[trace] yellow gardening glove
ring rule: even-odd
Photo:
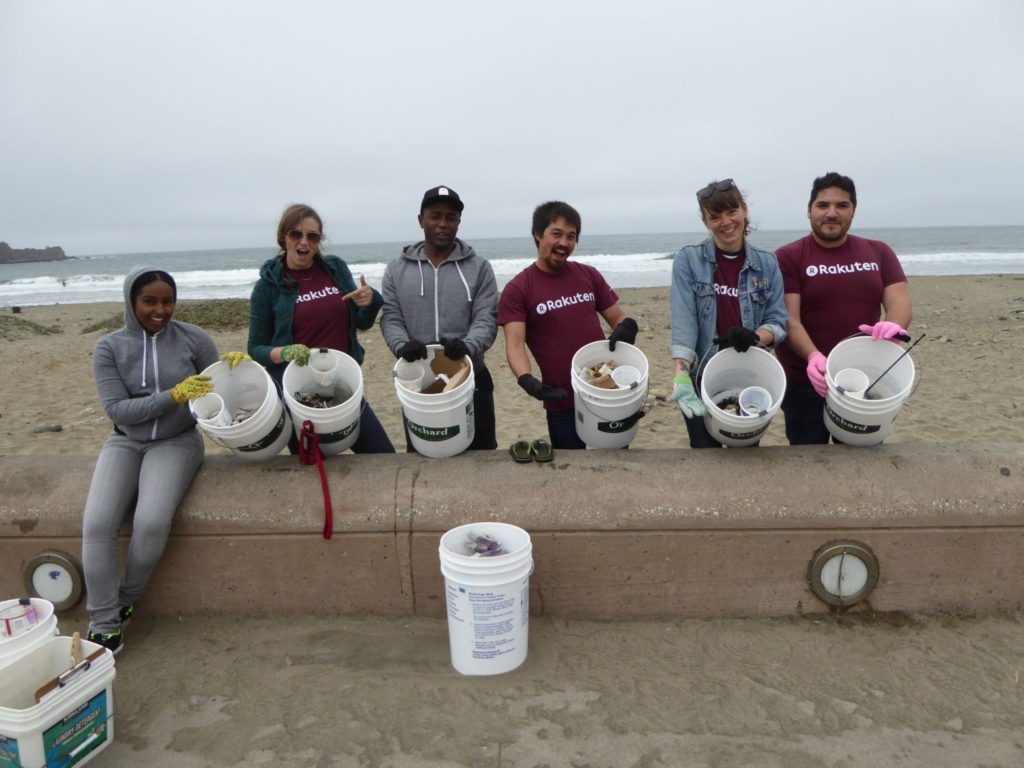
[[[246,353],[238,351],[231,352],[227,352],[221,356],[221,360],[224,361],[228,364],[229,369],[233,369],[239,365],[243,361],[250,361],[253,359]]]
[[[282,347],[280,351],[281,359],[287,362],[294,362],[299,366],[303,366],[307,364],[310,356],[310,350],[307,346],[300,344],[293,344]]]
[[[188,400],[195,399],[213,391],[213,386],[208,375],[197,374],[188,377],[173,388],[171,391],[172,398],[176,404],[180,405],[184,403]]]

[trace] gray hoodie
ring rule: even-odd
[[[143,273],[157,269],[153,267],[137,267],[129,272],[124,281],[123,292],[125,304],[123,328],[100,338],[95,345],[93,359],[94,376],[101,405],[118,430],[130,438],[142,442],[172,437],[194,427],[195,423],[187,404],[177,405],[171,397],[171,389],[189,376],[200,372],[219,359],[215,344],[208,334],[197,326],[172,319],[163,330],[152,336],[141,325],[135,315],[130,296],[131,287],[135,279]]]
[[[435,269],[427,257],[422,241],[405,247],[401,255],[387,264],[382,283],[383,306],[381,318],[381,331],[391,352],[397,356],[400,348],[412,338],[428,344],[444,338],[461,338],[468,346],[475,366],[482,366],[485,352],[494,342],[497,332],[496,320],[498,296],[497,286],[492,267],[487,260],[476,255],[471,246],[456,238],[453,252]]]

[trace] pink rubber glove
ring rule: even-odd
[[[894,340],[894,337],[907,335],[906,330],[896,323],[884,320],[882,320],[872,325],[864,324],[859,326],[859,330],[863,333],[871,336],[872,340]]]
[[[806,373],[814,389],[819,396],[825,397],[827,390],[825,375],[827,364],[827,357],[817,350],[812,352],[808,359]]]

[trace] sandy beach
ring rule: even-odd
[[[888,442],[1024,442],[1024,362],[1024,275],[911,278],[914,306],[913,337],[928,334],[912,353],[919,375],[918,386],[903,408]],[[92,349],[102,332],[82,333],[91,324],[122,312],[116,303],[23,307],[16,317],[60,330],[44,335],[5,325],[0,347],[7,374],[0,380],[0,455],[26,455],[95,454],[112,427],[98,404],[91,371]],[[637,344],[651,361],[649,410],[632,445],[645,448],[677,448],[689,446],[679,409],[664,400],[671,388],[672,366],[667,354],[670,333],[667,288],[621,290],[620,304],[641,326]],[[507,367],[501,331],[486,360],[495,380],[499,448],[503,449],[516,439],[547,436],[542,406],[519,389]],[[394,361],[376,327],[360,335],[367,352],[363,368],[366,396],[399,450],[404,450],[400,408],[390,375]],[[222,352],[245,349],[247,329],[210,332]],[[772,423],[762,445],[786,445],[781,413]],[[32,431],[46,424],[61,424],[61,431]],[[208,441],[210,454],[224,451]]]

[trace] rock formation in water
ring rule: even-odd
[[[23,249],[16,249],[11,247],[5,242],[0,242],[0,263],[7,263],[66,260],[67,256],[60,246],[52,246],[40,249],[27,248]]]

